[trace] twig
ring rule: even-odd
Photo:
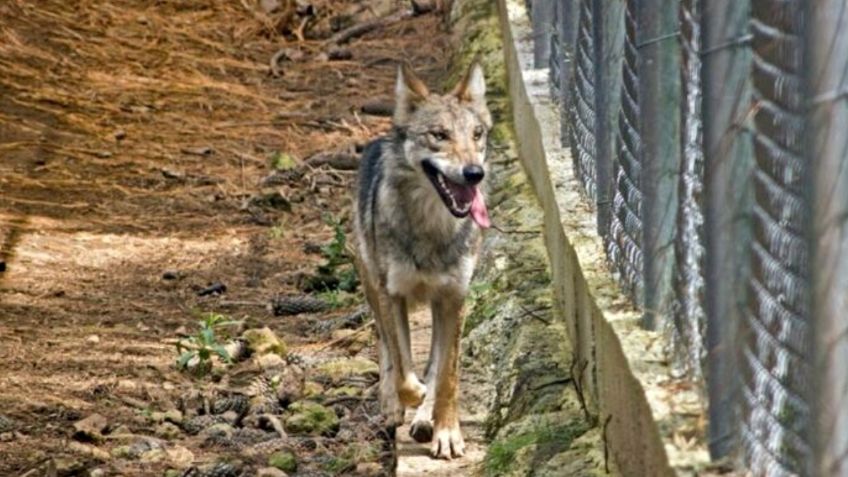
[[[584,390],[582,383],[582,376],[589,363],[584,359],[580,365],[579,373],[575,373],[575,369],[579,360],[575,356],[570,367],[570,372],[572,376],[572,380],[578,399],[581,408],[584,414],[584,417],[589,424],[593,426],[597,424],[597,418],[591,414],[585,399]]]
[[[328,348],[332,347],[340,343],[350,340],[355,336],[361,333],[366,330],[375,324],[372,320],[356,329],[351,333],[332,340],[324,344],[319,350],[324,350]]]
[[[334,44],[338,45],[343,44],[353,39],[363,35],[369,32],[389,24],[411,17],[413,14],[409,11],[401,11],[393,14],[366,21],[350,27],[337,33],[325,42],[325,46]]]

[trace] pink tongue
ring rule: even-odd
[[[474,196],[471,204],[470,213],[473,220],[483,229],[489,228],[491,224],[486,206],[482,195],[477,188],[474,188]]]

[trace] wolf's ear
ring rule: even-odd
[[[452,92],[460,101],[472,103],[485,107],[485,96],[486,88],[483,70],[478,61],[474,60],[467,72],[456,86]]]
[[[395,91],[396,101],[394,116],[394,120],[395,124],[404,124],[415,108],[429,96],[429,92],[425,84],[419,79],[408,65],[403,64],[399,67]]]

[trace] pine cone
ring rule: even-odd
[[[239,477],[241,472],[240,465],[233,464],[225,462],[220,462],[211,466],[204,466],[203,468],[191,467],[184,472],[181,477]]]
[[[270,308],[275,316],[287,316],[305,313],[312,313],[324,311],[330,306],[323,300],[306,295],[302,296],[285,296],[277,298],[271,301]]]
[[[249,410],[249,401],[248,397],[240,394],[232,394],[234,395],[219,398],[214,401],[211,406],[211,414],[223,414],[228,411],[234,411],[237,415],[242,416]]]

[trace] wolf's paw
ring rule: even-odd
[[[419,381],[414,375],[409,375],[398,387],[398,393],[397,393],[401,403],[405,406],[416,407],[420,406],[424,400],[426,393],[426,386]]]
[[[446,426],[442,427],[436,426],[432,441],[431,453],[434,458],[447,459],[449,460],[453,457],[461,457],[464,455],[465,447],[463,438],[459,426],[458,422],[451,426]]]
[[[410,427],[409,434],[416,442],[422,443],[431,442],[433,437],[433,423],[429,420],[414,420]]]

